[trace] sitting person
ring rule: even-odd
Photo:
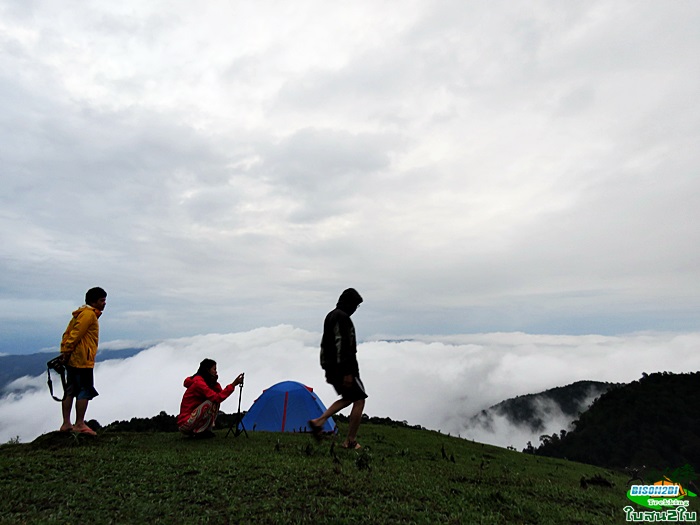
[[[222,389],[218,382],[217,363],[210,359],[204,359],[200,364],[198,371],[192,377],[187,377],[184,381],[185,392],[181,403],[180,413],[177,419],[177,424],[180,431],[189,436],[200,437],[215,437],[212,431],[219,409],[220,403],[232,394],[236,385],[243,384],[244,374],[240,374],[233,382]]]

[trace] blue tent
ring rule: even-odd
[[[320,399],[313,393],[313,389],[295,381],[282,381],[263,391],[262,395],[255,401],[242,419],[243,426],[249,431],[298,432],[310,432],[307,421],[323,414],[326,408]],[[334,432],[336,427],[333,419],[329,418],[323,428],[324,432]]]

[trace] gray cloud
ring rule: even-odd
[[[290,9],[263,0],[248,8],[217,2],[195,12],[184,4],[161,6],[134,2],[62,8],[48,4],[0,2],[6,22],[0,40],[0,117],[0,235],[2,351],[30,351],[56,343],[69,313],[90,285],[103,285],[111,294],[102,332],[107,339],[159,339],[288,323],[313,331],[342,288],[355,285],[367,298],[366,333],[509,331],[613,334],[639,330],[696,331],[699,293],[697,207],[698,78],[694,71],[700,13],[694,3],[594,2],[585,5],[411,2],[399,12],[390,4],[325,5],[311,1]]]

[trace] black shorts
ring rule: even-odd
[[[353,381],[350,387],[346,387],[344,384],[344,376],[330,373],[326,373],[326,381],[333,386],[336,391],[342,398],[344,400],[353,402],[366,399],[368,396],[365,391],[364,386],[359,376],[360,375],[354,376]]]
[[[77,368],[70,366],[66,366],[66,384],[65,397],[73,397],[82,400],[86,399],[89,400],[99,395],[94,386],[94,377],[92,368]]]

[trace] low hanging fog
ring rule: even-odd
[[[361,373],[369,394],[365,410],[368,415],[389,418],[478,441],[521,449],[531,440],[536,446],[540,434],[557,432],[569,423],[553,406],[542,406],[546,431],[536,432],[511,425],[503,418],[495,418],[488,429],[483,426],[469,427],[469,420],[480,411],[506,399],[584,380],[627,382],[639,379],[643,372],[684,372],[700,370],[700,355],[695,350],[700,342],[700,333],[676,334],[648,333],[619,336],[565,336],[516,333],[487,333],[449,336],[412,336],[393,341],[365,341],[357,347]],[[196,371],[199,362],[206,357],[217,360],[221,385],[231,382],[239,372],[246,372],[241,409],[246,410],[266,387],[284,380],[295,380],[312,387],[327,407],[337,398],[334,390],[325,383],[318,361],[320,334],[284,325],[237,333],[201,335],[162,341],[127,359],[101,361],[95,367],[95,382],[100,395],[89,404],[88,417],[105,425],[113,421],[155,416],[162,411],[176,415],[183,392],[182,380]],[[21,442],[31,441],[40,434],[59,429],[61,405],[49,398],[45,372],[37,371],[37,377],[21,377],[8,386],[0,402],[0,443],[19,437]],[[236,412],[238,394],[221,404],[223,412]],[[105,343],[101,352],[107,353],[118,344]],[[54,376],[54,385],[61,386]]]

